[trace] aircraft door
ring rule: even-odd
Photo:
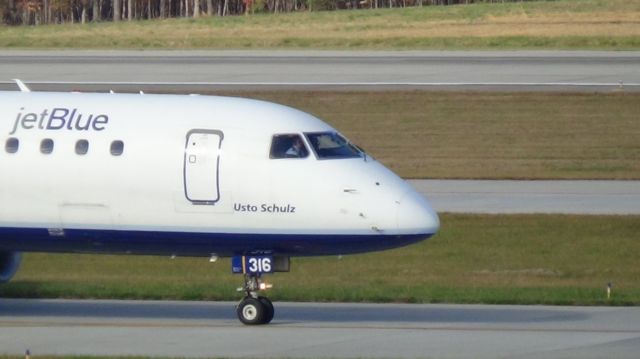
[[[216,203],[220,199],[219,182],[220,158],[222,141],[224,137],[223,132],[216,130],[202,130],[198,129],[189,131],[187,134],[184,157],[184,188],[186,198],[194,204],[200,204],[211,205]]]

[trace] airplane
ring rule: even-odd
[[[89,253],[207,257],[231,257],[231,272],[244,275],[243,298],[235,309],[240,322],[249,325],[268,324],[274,317],[273,303],[260,293],[272,286],[264,281],[264,274],[290,271],[290,257],[342,255],[384,250],[404,246],[432,237],[440,227],[439,218],[426,199],[404,181],[326,123],[308,113],[274,103],[243,98],[190,95],[158,95],[144,94],[33,92],[19,80],[15,80],[21,91],[0,91],[0,125],[4,147],[0,152],[0,282],[8,282],[18,270],[22,252]]]

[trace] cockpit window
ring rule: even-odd
[[[301,136],[297,134],[281,134],[273,136],[270,153],[270,159],[295,158],[305,158],[310,154]]]
[[[319,159],[334,159],[355,158],[362,157],[362,152],[354,145],[350,143],[343,137],[335,132],[321,132],[317,133],[304,133]]]

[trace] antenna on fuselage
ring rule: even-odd
[[[31,91],[27,85],[19,79],[13,79],[19,88],[21,92],[31,92]]]

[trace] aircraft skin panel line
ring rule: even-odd
[[[188,131],[185,145],[184,164],[184,181],[185,195],[188,200],[195,204],[200,204],[213,205],[220,199],[219,178],[220,151],[222,147],[222,142],[224,135],[222,131],[216,130],[196,130]]]
[[[0,282],[9,280],[17,271],[21,252],[119,253],[148,255],[233,256],[245,275],[244,297],[236,311],[243,324],[267,324],[273,317],[273,304],[257,292],[266,289],[260,274],[289,268],[289,257],[362,253],[402,247],[434,236],[440,227],[439,218],[426,199],[405,181],[350,142],[331,126],[310,114],[278,104],[242,98],[205,96],[34,92],[0,92]]]

